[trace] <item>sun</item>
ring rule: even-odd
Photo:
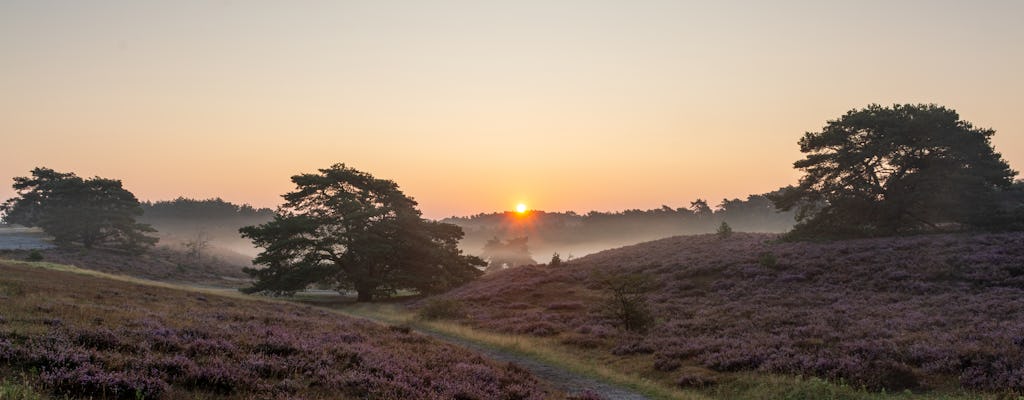
[[[525,213],[528,209],[527,205],[523,203],[518,203],[515,208],[516,212],[521,214]]]

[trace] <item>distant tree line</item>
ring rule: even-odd
[[[164,236],[170,236],[182,241],[190,251],[194,251],[204,238],[208,241],[234,248],[251,248],[250,242],[242,238],[238,231],[242,227],[264,223],[272,220],[275,214],[274,210],[269,208],[256,208],[246,204],[238,205],[218,198],[206,199],[195,199],[180,197],[173,200],[141,203],[143,214],[139,217],[140,221],[152,225]]]
[[[601,212],[593,211],[588,213],[532,211],[526,216],[511,212],[482,214],[465,217],[453,217],[442,220],[462,227],[467,234],[461,245],[467,251],[490,259],[489,241],[527,237],[533,253],[547,256],[555,251],[566,255],[565,250],[579,247],[608,248],[676,235],[714,233],[723,221],[736,230],[748,232],[786,232],[796,224],[794,211],[779,212],[769,198],[771,194],[749,195],[746,199],[724,199],[712,207],[705,199],[696,199],[687,206],[674,208],[667,206],[646,210],[633,209],[617,212]]]

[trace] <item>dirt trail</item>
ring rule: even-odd
[[[579,394],[586,390],[599,394],[603,399],[612,400],[645,400],[650,398],[633,390],[597,380],[539,360],[517,353],[488,346],[459,337],[414,326],[409,326],[412,330],[458,346],[470,349],[498,361],[513,363],[530,371],[539,378],[550,383],[555,388],[571,394]],[[346,312],[342,309],[327,307],[333,311],[339,312],[353,318],[360,318],[380,323],[391,324],[396,322],[364,314]]]
[[[541,362],[532,358],[506,351],[486,346],[460,338],[435,332],[413,328],[418,332],[463,347],[476,351],[498,361],[514,363],[529,370],[540,378],[551,383],[554,387],[571,394],[578,394],[585,390],[589,390],[599,394],[606,400],[642,400],[650,398],[629,389],[598,381],[562,368]]]

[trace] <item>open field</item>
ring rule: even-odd
[[[781,243],[773,235],[737,234],[724,240],[711,235],[671,238],[595,254],[560,267],[530,266],[492,274],[440,297],[456,301],[461,306],[459,322],[485,331],[527,336],[566,346],[576,353],[594,355],[596,363],[668,384],[695,389],[707,394],[726,394],[736,378],[749,375],[818,377],[872,390],[970,398],[985,394],[1015,396],[1024,390],[1024,348],[1021,337],[1024,324],[1024,234],[939,235],[817,243]],[[624,333],[599,307],[606,294],[596,285],[595,276],[612,271],[641,274],[658,283],[646,296],[656,323],[645,333]]]
[[[562,397],[520,367],[492,362],[474,353],[410,332],[407,328],[382,325],[345,317],[306,306],[248,299],[130,282],[131,278],[111,279],[97,272],[75,273],[39,267],[63,267],[53,265],[0,262],[0,373],[15,380],[3,382],[3,390],[28,398],[41,394],[67,395],[78,398],[339,398],[538,399]]]

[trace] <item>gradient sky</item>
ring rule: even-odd
[[[977,126],[996,129],[995,147],[1017,171],[1024,168],[1024,1],[507,1],[15,1],[0,1],[0,198],[11,197],[10,178],[25,175],[35,166],[119,179],[141,199],[214,198],[273,207],[291,187],[288,177],[340,162],[395,181],[418,201],[428,218],[507,210],[522,201],[537,209],[587,211],[686,205],[695,198],[743,197],[796,182],[797,139],[849,110],[870,104],[933,102],[951,107]]]

